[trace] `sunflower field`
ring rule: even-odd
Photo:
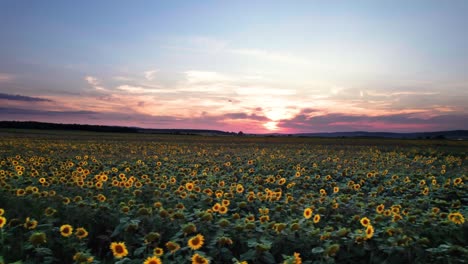
[[[149,135],[76,132],[32,132],[2,133],[0,141],[0,263],[214,263],[466,263],[468,259],[468,224],[464,222],[468,212],[467,178],[468,142],[443,140],[343,139],[326,139],[283,137]]]

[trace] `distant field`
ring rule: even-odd
[[[396,263],[462,263],[468,259],[467,239],[468,225],[464,220],[468,213],[467,174],[468,141],[436,140],[411,140],[360,138],[352,139],[330,138],[220,136],[183,136],[38,130],[0,129],[0,263],[146,263],[284,263]]]

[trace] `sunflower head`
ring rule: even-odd
[[[203,246],[204,242],[204,236],[200,234],[197,235],[189,239],[188,244],[189,247],[193,250],[197,250],[201,248]]]
[[[369,224],[370,226],[370,220],[366,217],[362,217],[364,218],[360,219],[360,222],[362,226],[367,227]]]
[[[70,225],[69,224],[65,224],[60,227],[60,232],[63,237],[68,237],[72,235],[73,231],[73,227]]]
[[[81,227],[79,228],[77,228],[75,232],[75,235],[80,239],[82,239],[88,236],[88,233],[86,229]]]
[[[3,227],[6,223],[7,221],[5,217],[1,216],[0,217],[0,228],[4,228]]]
[[[319,222],[321,217],[320,216],[319,214],[316,214],[313,219],[314,224],[315,223],[318,223]]]
[[[192,260],[192,264],[209,264],[209,260],[203,256],[197,253],[193,255],[191,259]]]
[[[372,237],[374,234],[374,230],[373,226],[369,224],[366,228],[366,233],[365,231],[366,235],[365,233],[366,240],[367,239],[373,238]]]
[[[145,260],[143,264],[162,264],[162,262],[160,258],[156,256],[152,256],[154,257],[149,257]]]
[[[303,213],[304,218],[309,219],[311,218],[313,211],[311,208],[306,208]]]
[[[126,247],[125,242],[112,242],[110,246],[110,248],[115,258],[119,259],[128,255],[128,251]]]

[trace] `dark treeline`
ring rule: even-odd
[[[129,127],[109,126],[92,125],[72,124],[63,124],[49,123],[26,121],[27,122],[15,121],[0,121],[0,128],[28,129],[51,130],[77,130],[81,131],[104,132],[108,132],[131,133],[138,133],[138,129]]]

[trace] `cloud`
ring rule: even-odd
[[[186,71],[185,73],[187,81],[190,84],[209,84],[215,82],[226,82],[234,80],[232,78],[222,74],[216,72],[208,71],[200,71],[192,70],[190,71]]]
[[[85,78],[84,78],[91,86],[97,90],[102,91],[106,91],[107,89],[101,86],[100,87],[100,82],[96,77],[90,76],[85,76]]]
[[[153,81],[151,80],[155,79],[156,75],[159,71],[160,70],[147,70],[149,71],[145,71],[144,74],[145,79],[149,80],[147,81]]]
[[[28,102],[52,102],[52,100],[43,98],[34,97],[19,95],[14,95],[2,93],[0,93],[0,99],[17,101]]]
[[[0,118],[1,116],[12,115],[18,115],[37,116],[41,115],[46,116],[59,116],[68,117],[71,115],[86,115],[97,114],[97,112],[91,111],[60,111],[38,110],[32,109],[18,108],[4,107],[0,107]]]
[[[118,90],[136,94],[155,93],[166,93],[171,92],[171,91],[159,89],[148,88],[141,86],[123,85],[121,85],[115,88]]]
[[[223,114],[222,117],[226,119],[244,119],[248,120],[265,121],[269,121],[269,119],[267,117],[254,114],[240,113],[226,113],[228,114]]]
[[[442,115],[425,118],[418,117],[413,114],[394,114],[374,116],[366,115],[332,114],[310,115],[310,111],[304,110],[293,118],[279,121],[277,126],[283,129],[304,132],[338,132],[364,130],[386,132],[390,131],[409,132],[417,130],[422,131],[450,130],[457,129],[468,129],[468,116],[464,115]]]
[[[288,89],[266,88],[268,87],[240,87],[236,89],[235,88],[235,92],[240,95],[257,96],[263,96],[268,95],[279,96],[294,95],[296,94],[296,90]]]
[[[0,73],[0,82],[8,82],[12,80],[13,80],[14,76],[10,74],[4,73]]]

